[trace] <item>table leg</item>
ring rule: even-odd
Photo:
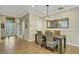
[[[64,48],[66,48],[66,36],[64,39]]]
[[[37,43],[37,34],[35,34],[35,43]]]
[[[58,52],[61,54],[65,52],[64,45],[64,41],[61,37],[58,41]]]
[[[58,51],[61,55],[62,51],[62,48],[61,50],[62,46],[62,40],[58,40]]]

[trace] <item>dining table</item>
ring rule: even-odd
[[[57,48],[59,53],[61,53],[59,54],[65,53],[66,45],[66,35],[53,35],[53,39],[56,40],[58,40],[58,44],[57,47],[59,48]],[[42,36],[44,40],[42,41],[44,42],[43,46],[45,47],[46,45],[46,36],[43,34]],[[35,34],[35,41],[37,44],[37,36],[39,35]]]

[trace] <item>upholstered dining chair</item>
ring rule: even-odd
[[[37,31],[37,44],[41,46],[42,46],[43,42],[42,31]]]
[[[54,30],[54,35],[60,35],[61,33],[61,31],[59,30]]]
[[[58,42],[53,40],[53,32],[47,31],[45,32],[46,38],[46,47],[52,48],[53,49],[57,46]]]

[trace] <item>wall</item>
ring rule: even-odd
[[[30,13],[29,26],[29,32],[30,30],[29,34],[30,38],[29,37],[30,41],[34,41],[35,39],[35,35],[37,32],[38,31],[43,31],[43,23],[41,22],[43,22],[41,17],[33,14],[31,13]]]
[[[20,27],[20,37],[25,39],[26,40],[30,39],[29,38],[29,13],[25,15],[20,19],[20,25],[19,23]],[[27,29],[26,27],[27,25]],[[23,23],[24,23],[24,24],[23,25]]]
[[[20,24],[19,26],[20,21],[17,17],[15,21],[16,23],[16,34],[18,38],[20,35]]]
[[[42,26],[43,23],[42,23],[42,18],[39,16],[33,14],[35,14],[29,13],[23,16],[20,21],[21,23],[20,24],[21,29],[20,29],[20,33],[22,37],[24,35],[24,39],[29,41],[34,41],[35,40],[35,33],[36,33],[36,31],[42,31],[43,30],[43,26]],[[23,29],[22,29],[22,26],[23,26],[22,24],[22,22],[24,22],[24,24],[26,24],[27,25],[27,28],[24,27],[24,34],[23,34],[23,31],[22,31]],[[24,26],[25,26],[25,25]]]
[[[58,29],[59,28],[54,28],[50,29],[46,28],[47,25],[45,21],[44,24],[45,28],[43,29],[48,30],[52,30],[50,31],[57,30],[61,30],[61,34],[66,35],[67,39],[67,43],[72,45],[79,46],[79,7],[76,7],[65,11],[60,12],[53,15],[51,17],[52,20],[57,19],[65,18],[68,17],[69,19],[69,28],[67,29],[62,28]]]
[[[0,16],[0,20],[2,24],[3,23],[5,27],[5,23],[6,21],[5,16],[1,15]],[[3,29],[1,29],[1,37],[4,37],[5,35],[5,28]]]
[[[0,20],[0,43],[1,41],[1,18]]]

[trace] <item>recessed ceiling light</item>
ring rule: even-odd
[[[33,4],[32,7],[35,7]]]

